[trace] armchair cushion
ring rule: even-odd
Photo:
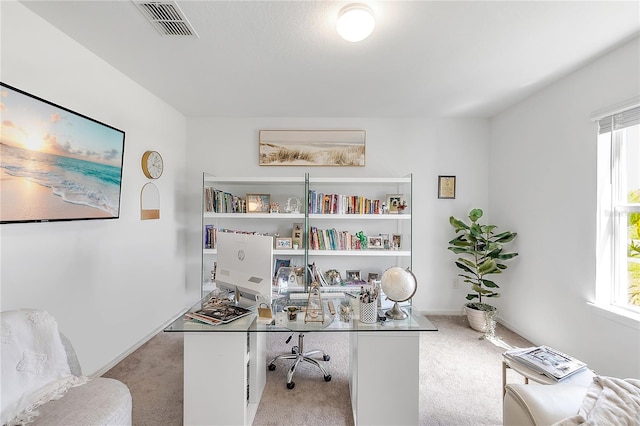
[[[49,426],[54,425],[75,426],[98,425],[131,425],[132,417],[132,399],[128,387],[118,380],[100,377],[94,379],[82,386],[69,389],[62,399],[52,401],[38,408],[39,414],[29,426]]]

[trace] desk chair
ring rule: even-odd
[[[304,352],[304,333],[299,331],[298,338],[298,345],[292,347],[291,354],[286,354],[278,355],[269,362],[268,367],[269,371],[274,371],[276,368],[275,362],[280,359],[294,359],[294,362],[287,374],[287,380],[286,384],[288,389],[293,389],[295,386],[295,382],[293,382],[293,375],[298,365],[302,362],[307,362],[316,366],[321,370],[324,376],[324,380],[328,382],[331,381],[331,376],[323,365],[319,363],[316,359],[310,357],[313,355],[321,354],[324,361],[330,361],[330,356],[321,350],[315,350]],[[293,332],[286,341],[288,344],[293,335]]]

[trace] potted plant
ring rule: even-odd
[[[472,292],[467,294],[465,308],[470,325],[474,330],[482,332],[487,331],[487,314],[490,313],[490,320],[495,318],[496,308],[484,302],[482,298],[492,298],[501,296],[496,290],[500,287],[493,281],[487,278],[488,275],[502,273],[507,267],[505,262],[515,257],[519,253],[503,251],[504,245],[511,242],[518,234],[508,231],[496,233],[496,225],[482,225],[477,222],[483,215],[483,211],[479,209],[472,209],[468,216],[470,220],[469,224],[452,216],[448,219],[458,235],[449,242],[448,249],[459,256],[455,262],[456,266],[464,272],[457,274],[471,285]]]

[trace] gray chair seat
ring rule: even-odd
[[[63,398],[46,403],[38,408],[39,414],[31,425],[36,426],[77,426],[112,425],[130,425],[132,421],[132,399],[128,387],[121,382],[111,378],[96,378],[83,385],[69,389]]]

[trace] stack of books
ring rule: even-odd
[[[510,350],[504,353],[504,357],[508,360],[517,362],[533,370],[538,373],[546,376],[555,381],[561,381],[585,369],[587,365],[571,356],[546,346],[538,346],[527,348],[518,348]]]

